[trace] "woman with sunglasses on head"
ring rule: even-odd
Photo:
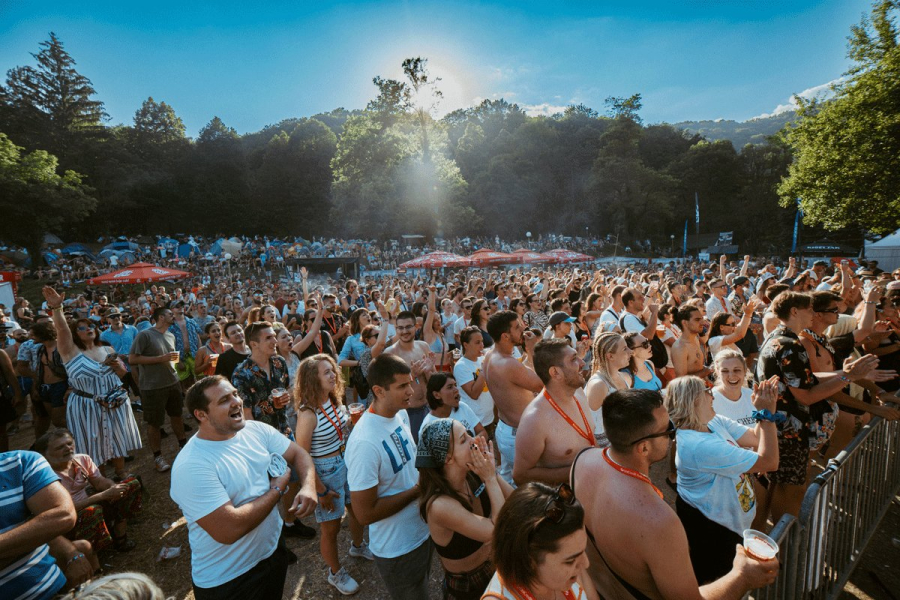
[[[512,492],[512,487],[497,475],[492,444],[482,437],[476,437],[459,421],[449,418],[438,418],[424,424],[420,434],[415,465],[419,471],[420,513],[428,525],[430,534],[444,569],[443,595],[444,599],[475,600],[480,598],[494,573],[494,567],[491,561],[491,540],[498,513],[505,500]],[[446,378],[446,374],[438,373],[431,378]]]
[[[499,513],[494,531],[492,556],[496,572],[481,599],[518,600],[599,600],[599,596],[587,572],[589,561],[585,552],[588,539],[584,524],[584,510],[567,483],[554,488],[541,483],[531,482],[511,493]]]
[[[99,330],[96,324],[88,319],[78,319],[70,324],[66,322],[62,309],[63,296],[47,285],[42,291],[57,331],[57,348],[67,374],[71,392],[66,405],[66,421],[73,435],[78,453],[89,455],[98,466],[111,462],[117,478],[126,478],[125,459],[129,451],[140,449],[142,445],[139,431],[121,379],[128,371],[111,347],[99,345]]]
[[[633,350],[629,360],[629,364],[624,371],[630,376],[633,389],[649,389],[658,391],[662,389],[662,382],[657,374],[651,359],[652,353],[651,343],[638,332],[630,332],[623,335],[629,349]]]
[[[774,413],[778,396],[778,378],[774,377],[754,386],[751,398],[755,410],[752,415],[757,424],[751,429],[729,418],[716,414],[713,408],[713,391],[697,376],[683,376],[672,381],[666,389],[666,407],[676,431],[677,451],[676,455],[677,485],[676,511],[687,534],[691,560],[698,583],[703,585],[721,577],[732,569],[737,545],[742,544],[742,531],[751,527],[756,514],[757,502],[754,485],[747,473],[763,473],[776,470],[778,466],[778,444]]]

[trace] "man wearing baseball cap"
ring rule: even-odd
[[[572,331],[572,325],[577,319],[562,311],[556,311],[550,315],[548,326],[552,333],[552,338],[554,338],[570,340],[571,345],[574,346]]]

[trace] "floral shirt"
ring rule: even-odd
[[[787,419],[783,424],[779,424],[779,434],[785,437],[798,437],[808,430],[808,426],[811,421],[819,421],[821,414],[827,407],[827,403],[823,401],[807,406],[797,401],[791,392],[792,388],[808,390],[819,382],[812,371],[808,354],[802,345],[797,334],[783,325],[778,325],[763,343],[757,364],[756,381],[762,381],[776,374],[779,379],[778,387],[779,393],[777,412],[785,414]]]
[[[271,374],[271,378],[249,357],[236,368],[232,376],[232,382],[247,406],[251,407],[251,413],[254,419],[272,426],[292,441],[295,439],[293,431],[289,424],[286,408],[275,408],[271,401],[270,395],[272,390],[279,387],[290,391],[288,368],[285,359],[277,355],[270,358],[269,369]]]

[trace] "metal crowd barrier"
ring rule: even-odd
[[[752,592],[748,595],[757,600],[789,600],[800,598],[815,600],[834,600],[838,597],[862,554],[900,487],[900,421],[887,422],[878,417],[872,419],[812,483],[806,492],[798,518],[785,515],[769,535],[779,543],[782,566],[777,580],[766,588]]]

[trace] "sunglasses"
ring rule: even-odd
[[[667,429],[663,432],[657,433],[642,437],[630,443],[629,445],[632,446],[642,441],[659,437],[668,437],[670,441],[675,439],[676,435],[676,429],[674,424],[670,419]],[[711,394],[711,391],[708,392]]]
[[[735,327],[736,327],[736,323],[734,322],[725,322],[727,323],[723,323],[722,326]]]
[[[651,343],[649,340],[645,340],[645,341],[641,343],[634,346],[631,346],[631,349],[635,349],[639,348],[648,349],[651,347]]]
[[[472,305],[464,305],[461,307],[465,310],[470,310],[472,309]]]
[[[81,325],[77,327],[77,331],[89,331],[93,329],[93,327],[84,325]]]
[[[838,308],[829,308],[831,309],[826,309],[818,311],[816,312],[822,313],[839,314],[840,312]]]
[[[573,505],[576,499],[573,491],[568,484],[562,483],[557,488],[553,495],[549,498],[544,508],[542,518],[537,521],[531,533],[532,534],[545,522],[549,521],[555,524],[561,523],[566,513],[566,507]]]

